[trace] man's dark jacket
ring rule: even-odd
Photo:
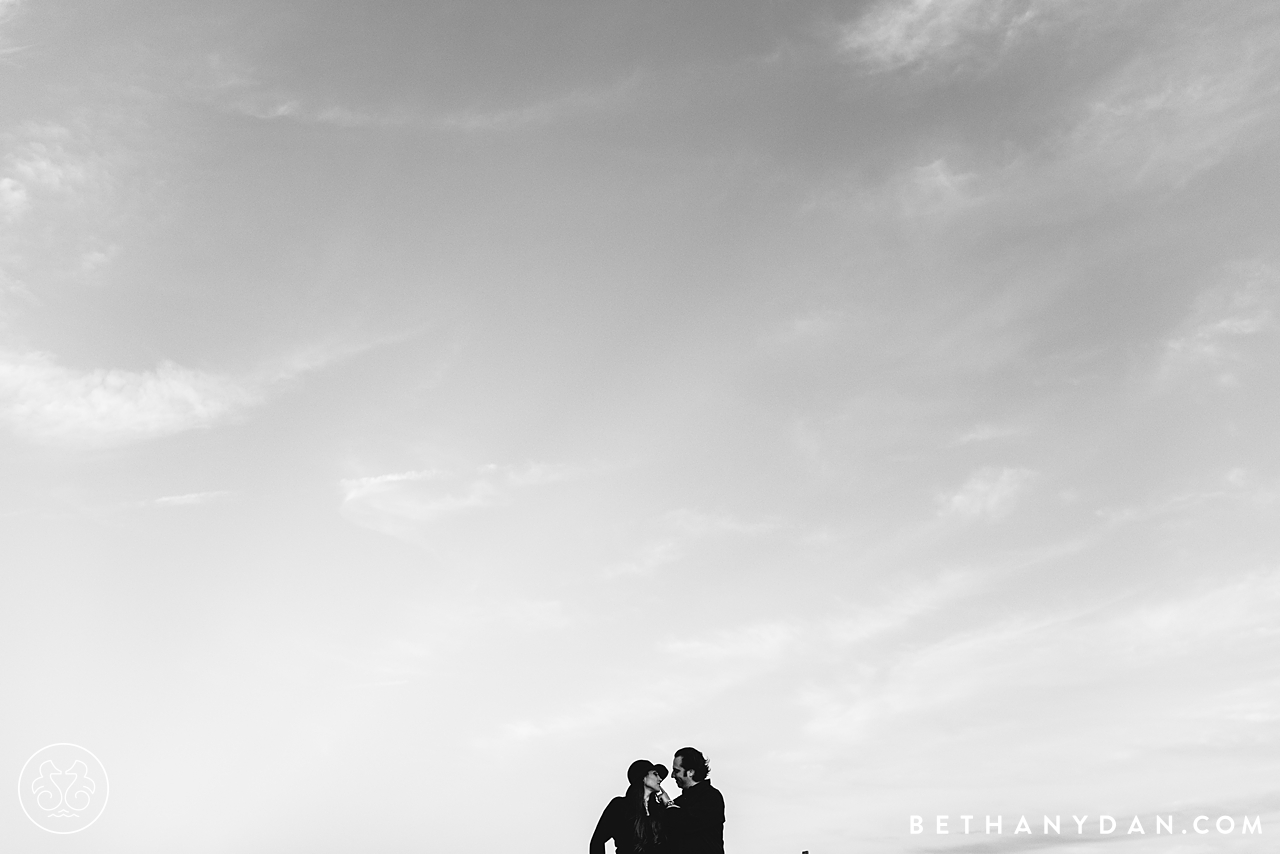
[[[668,810],[666,814],[673,854],[724,854],[723,833],[725,818],[725,804],[721,793],[711,785],[710,780],[705,780],[685,790],[673,803],[680,809]]]

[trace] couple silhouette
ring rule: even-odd
[[[623,796],[613,798],[606,807],[591,838],[589,854],[605,854],[605,841],[613,838],[616,854],[723,854],[724,801],[720,792],[712,786],[709,776],[709,765],[701,752],[691,747],[685,747],[675,752],[671,774],[682,793],[673,800],[661,786],[668,774],[667,769],[644,759],[636,760],[627,769],[628,789]]]

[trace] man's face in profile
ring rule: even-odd
[[[672,776],[678,785],[682,790],[693,784],[692,773],[684,770],[681,756],[676,756],[673,761]]]

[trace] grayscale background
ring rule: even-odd
[[[1273,0],[1084,0],[249,2],[0,0],[0,783],[0,847],[13,852],[580,852],[634,758],[666,762],[680,745],[702,748],[728,804],[729,854],[1033,851],[1044,838],[1009,835],[1019,815],[1111,813],[1121,824],[1107,851],[1258,852],[1280,832],[1280,13]],[[111,772],[111,802],[97,824],[72,838],[47,835],[25,820],[11,788],[28,756],[52,741],[82,744]],[[1267,836],[1154,837],[1154,814],[1261,816]],[[1003,837],[909,835],[908,815],[1003,814]],[[1147,836],[1123,833],[1137,813]]]

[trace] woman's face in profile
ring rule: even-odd
[[[661,778],[656,770],[650,770],[643,779],[643,783],[647,791],[658,791],[661,787]]]

